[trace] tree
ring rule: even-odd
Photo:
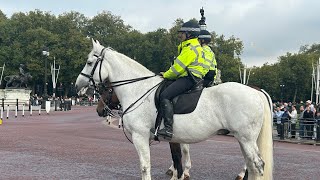
[[[232,36],[228,39],[225,39],[225,36],[223,35],[218,36],[215,32],[212,32],[212,45],[211,45],[216,57],[217,62],[217,66],[221,71],[221,76],[222,82],[226,82],[233,81],[239,82],[240,79],[238,74],[239,72],[239,67],[243,67],[243,65],[239,56],[242,53],[243,47],[242,41],[239,39]]]
[[[103,12],[95,16],[90,20],[86,29],[87,36],[97,39],[103,44],[106,46],[110,46],[116,49],[119,49],[117,48],[124,45],[122,44],[117,43],[117,40],[122,37],[121,36],[126,34],[131,28],[131,26],[127,25],[125,25],[123,20],[118,16],[112,15],[111,12],[107,11],[103,11]]]
[[[265,90],[268,92],[272,99],[280,99],[280,85],[278,69],[279,68],[277,64],[269,64],[265,63],[262,67],[254,67],[251,71],[250,79],[248,85],[251,86],[257,87]]]

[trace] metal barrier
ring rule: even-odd
[[[291,119],[285,118],[281,118],[281,123],[277,122],[277,118],[273,119],[274,126],[274,130],[276,130],[276,137],[279,137],[280,140],[289,139],[296,139],[297,141],[302,140],[309,140],[317,142],[320,142],[320,119],[310,118],[299,118],[296,123],[293,123]]]

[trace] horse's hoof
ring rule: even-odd
[[[190,180],[190,176],[186,175],[184,176],[184,180]]]
[[[166,173],[166,175],[171,176],[173,176],[173,171],[170,169],[168,169]]]
[[[243,177],[242,177],[238,175],[235,179],[236,180],[243,180]]]

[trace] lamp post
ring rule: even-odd
[[[47,63],[49,55],[49,51],[48,47],[45,47],[42,52],[42,53],[45,57],[45,71],[44,78],[45,78],[44,82],[45,80],[44,85],[44,89],[43,100],[47,100],[48,96],[47,91]]]
[[[280,84],[281,96],[281,104],[283,101],[283,90],[285,86],[284,84]]]

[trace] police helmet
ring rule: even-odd
[[[184,23],[178,32],[184,32],[190,35],[190,38],[194,37],[198,37],[200,32],[200,28],[199,24],[195,21],[190,20],[190,21]]]
[[[201,30],[200,33],[199,37],[198,38],[200,39],[209,40],[210,43],[211,39],[211,33],[209,31],[205,30]]]

